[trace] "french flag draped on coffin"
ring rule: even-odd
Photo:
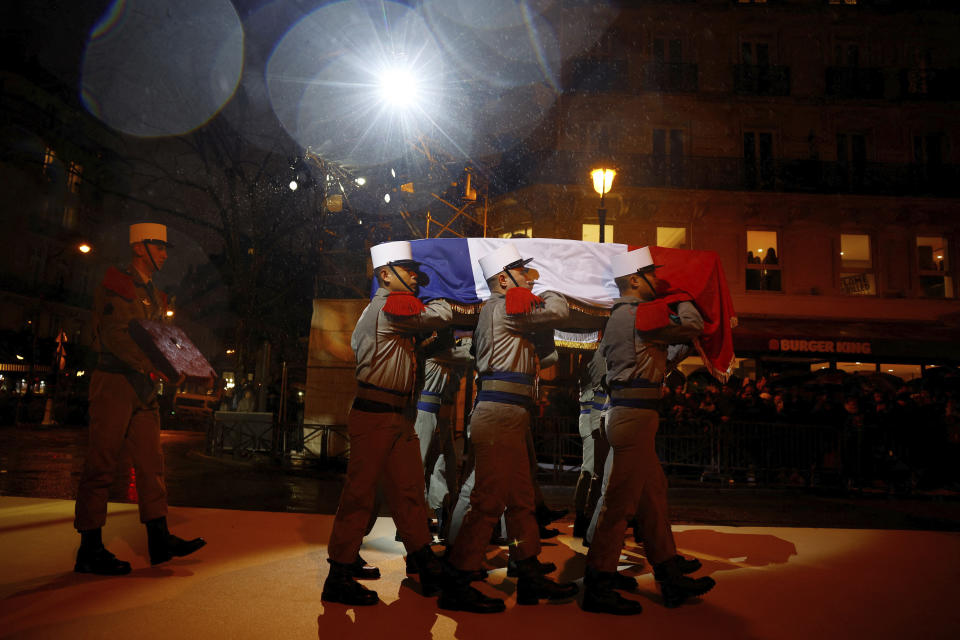
[[[524,258],[534,258],[530,265],[541,273],[532,291],[554,290],[566,296],[573,311],[570,330],[589,329],[595,332],[602,328],[613,302],[619,295],[610,270],[611,257],[639,247],[634,245],[540,238],[501,239],[497,238],[436,238],[411,241],[412,257],[421,263],[431,281],[418,292],[423,300],[443,298],[461,306],[461,311],[470,314],[490,295],[479,266],[479,258],[508,243],[514,244]],[[715,252],[651,247],[654,262],[663,266],[657,272],[658,277],[670,283],[669,292],[688,294],[704,317],[705,329],[696,346],[711,372],[723,380],[728,376],[734,358],[732,332],[736,319],[725,276],[718,256]]]

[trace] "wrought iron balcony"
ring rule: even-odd
[[[790,96],[791,84],[790,67],[775,65],[741,65],[734,65],[734,92],[741,95],[768,96]]]
[[[856,193],[886,195],[915,195],[949,197],[960,197],[960,167],[953,165],[919,165],[913,164],[824,162],[814,159],[777,159],[750,161],[740,158],[643,155],[639,154],[620,154],[611,158],[618,166],[617,184],[622,186],[725,190],[736,190],[823,193]],[[596,154],[587,152],[546,152],[517,158],[511,165],[502,167],[503,185],[507,191],[531,183],[564,184],[582,184],[596,160]]]
[[[669,92],[695,92],[699,90],[698,75],[698,65],[691,63],[668,63],[648,62],[643,69],[643,88],[647,90]]]
[[[841,98],[866,99],[879,99],[885,97],[885,78],[883,69],[871,68],[841,67],[827,67],[826,72],[826,95]]]

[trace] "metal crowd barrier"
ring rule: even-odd
[[[289,457],[295,453],[306,459],[318,460],[323,463],[345,456],[349,450],[349,440],[345,425],[286,423],[276,421],[274,414],[269,412],[241,412],[217,411],[208,432],[207,449],[210,454],[217,455],[231,454],[235,457],[248,457],[254,454],[267,454],[279,459]]]
[[[656,442],[657,454],[664,467],[671,472],[699,475],[701,480],[729,481],[735,478],[749,482],[764,483],[774,482],[795,472],[809,476],[815,472],[819,478],[839,477],[843,476],[843,465],[858,464],[862,457],[851,453],[862,449],[862,439],[844,434],[843,430],[833,426],[739,421],[717,422],[696,419],[677,423],[661,420]],[[577,419],[572,417],[543,417],[535,420],[533,427],[538,459],[551,467],[553,481],[561,481],[564,472],[577,469],[582,461],[582,447],[577,426]],[[859,464],[857,469],[847,469],[852,473],[860,473]]]

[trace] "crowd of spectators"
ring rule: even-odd
[[[724,384],[696,371],[689,380],[677,375],[669,379],[661,410],[661,430],[663,434],[697,432],[718,435],[742,433],[749,427],[752,433],[790,433],[792,437],[768,438],[763,447],[801,447],[819,437],[819,449],[804,449],[806,458],[796,468],[779,471],[794,483],[810,484],[833,475],[848,487],[899,490],[946,488],[960,490],[960,423],[958,405],[960,394],[960,374],[953,368],[930,369],[925,377],[907,382],[887,374],[858,375],[831,369],[808,374],[761,377],[757,379],[732,377]],[[772,458],[769,451],[755,451],[753,464],[760,466]]]

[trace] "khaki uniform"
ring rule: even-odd
[[[504,511],[509,535],[515,542],[515,558],[520,562],[540,552],[539,527],[535,517],[535,502],[527,443],[530,421],[529,407],[533,401],[533,386],[538,364],[538,345],[544,344],[548,333],[552,342],[552,328],[568,318],[569,310],[564,297],[552,292],[545,292],[541,295],[543,306],[526,314],[508,315],[505,308],[505,295],[494,293],[481,310],[474,336],[480,387],[470,423],[470,436],[473,449],[475,487],[470,494],[470,504],[450,554],[450,564],[463,571],[473,571],[481,568],[483,555],[494,527]]]
[[[457,494],[457,469],[451,419],[460,382],[462,368],[474,361],[469,353],[470,347],[469,342],[445,351],[425,360],[423,377],[424,381],[417,404],[417,414],[415,429],[420,442],[420,449],[424,468],[427,506],[433,510],[442,508],[449,497]]]
[[[636,515],[639,521],[646,557],[654,565],[672,558],[676,553],[669,517],[666,496],[667,482],[654,448],[659,416],[657,409],[663,377],[668,369],[668,349],[672,343],[690,340],[702,332],[703,320],[693,303],[679,302],[675,323],[656,330],[640,333],[634,326],[639,298],[625,297],[616,300],[600,348],[607,365],[606,379],[610,390],[611,407],[607,415],[606,434],[612,448],[612,460],[587,561],[590,566],[601,572],[616,572],[628,517]],[[672,356],[681,350],[670,349]]]
[[[89,394],[90,406],[89,446],[75,504],[75,528],[80,531],[97,529],[105,525],[108,494],[124,450],[131,456],[134,465],[140,518],[143,522],[166,516],[167,511],[167,494],[165,484],[158,407],[154,386],[148,375],[154,368],[148,358],[132,339],[127,325],[135,319],[165,319],[166,296],[150,283],[145,283],[134,269],[121,271],[111,267],[95,294],[94,309],[94,348],[99,352],[98,363],[91,377]]]
[[[350,454],[346,478],[328,547],[329,557],[334,563],[347,564],[355,561],[374,509],[378,484],[381,488],[407,551],[415,551],[432,542],[424,509],[424,480],[419,443],[413,424],[412,396],[416,373],[413,335],[446,325],[452,321],[452,312],[448,303],[442,300],[431,301],[422,314],[411,316],[390,315],[382,311],[389,291],[380,288],[362,314],[352,335],[351,344],[357,360],[356,373],[359,389],[348,419]]]

